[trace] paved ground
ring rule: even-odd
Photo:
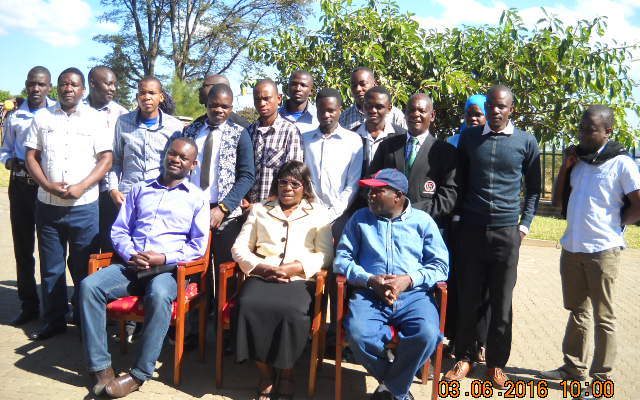
[[[21,329],[7,325],[17,310],[14,263],[9,224],[6,189],[0,189],[0,258],[6,261],[0,264],[0,376],[0,399],[89,399],[81,346],[77,330],[72,326],[66,334],[42,343],[29,342],[25,335],[38,325],[33,323]],[[526,392],[516,393],[514,398],[538,398],[561,399],[566,398],[557,383],[549,383],[549,393],[530,396],[532,387],[538,387],[542,383],[533,376],[540,370],[555,368],[561,361],[560,346],[567,313],[562,309],[558,267],[559,251],[555,246],[541,246],[528,242],[522,247],[519,269],[519,277],[514,299],[514,329],[513,348],[507,371],[512,377],[534,382],[529,386],[520,388]],[[173,349],[170,345],[166,345],[158,365],[158,377],[144,385],[141,391],[130,396],[131,399],[184,399],[191,398],[214,399],[248,399],[253,397],[253,388],[257,380],[254,369],[248,363],[237,365],[229,357],[225,363],[225,389],[215,389],[214,380],[212,329],[209,330],[207,362],[203,363],[197,361],[195,354],[186,354],[183,383],[178,389],[171,385]],[[638,399],[640,367],[634,361],[640,359],[640,324],[638,316],[640,309],[640,251],[628,250],[623,253],[623,267],[618,281],[617,306],[619,341],[619,353],[615,375],[615,399]],[[365,399],[377,384],[360,367],[348,364],[345,370],[344,399]],[[333,399],[333,371],[332,361],[326,361],[320,372],[317,399]],[[136,345],[128,355],[121,355],[113,342],[111,346],[115,368],[120,371],[124,370],[132,363]],[[298,393],[305,393],[308,358],[299,361],[297,369]],[[411,389],[417,399],[429,399],[432,386],[415,383]],[[459,398],[473,398],[465,393],[471,390],[472,380],[467,378],[462,385]],[[472,378],[482,378],[485,367],[477,367]],[[506,392],[495,392],[493,398],[508,397]]]

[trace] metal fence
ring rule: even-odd
[[[542,173],[541,190],[542,198],[551,198],[553,188],[558,170],[562,164],[563,154],[565,146],[557,146],[554,144],[548,144],[546,143],[540,146],[541,152],[541,165]],[[640,146],[628,150],[638,165],[640,165]]]

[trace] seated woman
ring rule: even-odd
[[[251,359],[256,362],[260,375],[258,386],[258,399],[263,400],[274,398],[292,398],[294,388],[292,369],[305,347],[310,331],[314,276],[320,269],[329,267],[333,258],[333,247],[328,212],[322,205],[313,202],[314,198],[309,169],[300,161],[291,161],[284,164],[273,181],[270,197],[276,199],[254,204],[232,248],[232,254],[242,270],[249,278],[245,281],[238,299],[236,335],[236,361]],[[274,397],[276,386],[278,397]]]

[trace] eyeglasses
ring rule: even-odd
[[[290,185],[292,189],[296,190],[302,187],[302,183],[299,182],[294,180],[282,179],[278,179],[278,185],[281,187],[285,187],[288,185]]]

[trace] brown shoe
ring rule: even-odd
[[[105,386],[104,390],[109,397],[114,398],[119,398],[124,397],[133,392],[139,389],[142,383],[140,383],[128,373],[127,373],[114,379]]]
[[[94,395],[99,396],[103,393],[105,386],[115,378],[114,370],[110,367],[105,369],[91,373],[94,380],[94,386],[92,387],[92,391]]]
[[[456,362],[452,369],[447,372],[444,377],[444,381],[458,381],[465,378],[469,374],[473,368],[472,362],[464,360],[460,361]]]
[[[508,380],[508,378],[501,368],[489,368],[487,372],[487,377],[492,381],[494,389],[504,389],[506,381]]]

